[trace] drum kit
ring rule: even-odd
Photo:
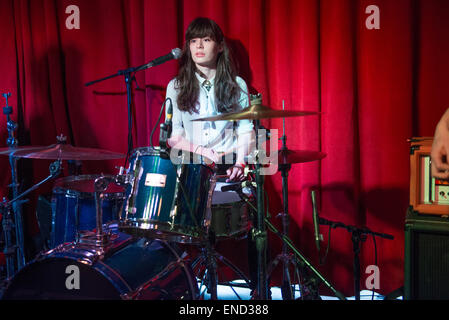
[[[66,143],[64,137],[58,137],[58,143],[46,147],[32,146],[20,147],[13,143],[7,148],[0,149],[0,154],[15,160],[23,158],[53,160],[49,177],[21,194],[16,191],[12,200],[1,203],[8,268],[8,283],[2,299],[165,299],[174,300],[199,298],[198,270],[205,270],[206,283],[212,299],[217,299],[217,260],[224,263],[252,286],[252,299],[270,299],[269,277],[279,261],[283,263],[283,278],[287,283],[283,298],[294,299],[289,267],[290,263],[316,285],[323,283],[339,297],[343,297],[307,260],[294,246],[288,235],[288,173],[294,164],[322,160],[327,154],[315,151],[287,149],[285,127],[281,147],[277,154],[278,166],[282,176],[283,198],[282,231],[278,231],[266,217],[264,177],[261,173],[262,164],[256,152],[254,164],[245,172],[252,181],[248,193],[237,187],[236,192],[220,192],[221,187],[215,164],[193,153],[179,152],[179,158],[196,157],[196,161],[180,161],[180,165],[162,156],[160,147],[143,147],[134,149],[129,159],[129,168],[120,167],[117,175],[76,175],[60,178],[55,181],[51,198],[51,239],[48,250],[41,252],[29,263],[22,265],[17,262],[18,247],[23,251],[23,240],[18,240],[14,246],[13,236],[23,233],[19,221],[21,199],[47,181],[54,179],[61,173],[62,160],[108,160],[124,158],[122,154],[105,150],[75,147]],[[257,279],[248,280],[245,274],[214,250],[215,240],[240,239],[250,237],[254,241],[257,254]],[[261,96],[252,96],[251,106],[238,112],[198,119],[197,121],[239,120],[246,119],[254,121],[256,133],[261,129],[260,119],[295,117],[319,114],[314,112],[274,110],[261,104]],[[282,252],[271,263],[267,263],[267,229],[273,231],[283,242]],[[201,253],[193,261],[180,246],[199,246]],[[14,140],[13,133],[15,128],[11,126],[9,142]],[[17,180],[17,172],[13,172],[13,179]],[[256,143],[256,151],[260,148]]]

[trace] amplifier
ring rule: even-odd
[[[410,152],[410,205],[418,212],[422,214],[439,215],[449,215],[449,182],[436,179],[431,176],[431,162],[430,155],[433,138],[427,137],[413,138],[408,141],[411,143]]]
[[[407,211],[405,223],[405,244],[404,269],[405,273],[404,286],[404,299],[449,299],[449,182],[436,179],[431,176],[431,164],[430,154],[433,141],[433,137],[417,137],[409,140],[411,145],[410,152],[410,205]]]
[[[405,227],[405,258],[404,265],[405,269],[404,288],[404,299],[416,300],[417,299],[426,300],[449,299],[449,219],[446,217],[417,213],[411,206],[407,212]]]

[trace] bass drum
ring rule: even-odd
[[[136,239],[122,233],[116,233],[113,240],[104,257],[96,259],[93,250],[76,243],[61,245],[37,258],[18,272],[11,280],[4,293],[2,300],[89,300],[93,299],[106,300],[124,299],[147,300],[191,300],[196,299],[198,293],[194,275],[185,255],[172,245],[164,241],[142,238]]]

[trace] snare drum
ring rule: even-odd
[[[193,272],[185,255],[177,247],[164,241],[153,239],[136,239],[124,233],[116,233],[112,244],[106,252],[103,257],[96,256],[93,250],[78,243],[63,244],[43,254],[20,270],[11,280],[4,293],[2,299],[9,300],[85,300],[96,299],[107,300],[124,299],[147,300],[189,300],[196,299],[198,289]]]
[[[183,163],[175,164],[169,159],[162,158],[157,148],[144,147],[135,149],[130,159],[130,167],[129,172],[137,179],[126,193],[126,203],[120,221],[120,229],[127,233],[185,243],[197,242],[203,233],[207,211],[208,202],[211,192],[211,179],[214,173],[213,168],[205,164]]]
[[[52,195],[52,217],[51,240],[50,246],[53,248],[62,243],[75,241],[81,231],[90,231],[96,228],[96,212],[94,186],[95,179],[100,175],[80,175],[78,176],[70,176],[58,179],[55,183]],[[118,219],[124,203],[125,193],[123,188],[111,183],[103,193],[104,197],[102,203],[103,223],[111,222]]]
[[[245,238],[251,227],[251,220],[249,217],[249,213],[248,206],[245,201],[243,201],[235,191],[222,192],[221,187],[227,184],[221,182],[217,182],[212,198],[210,231],[214,233],[217,239],[235,238],[240,239]],[[250,191],[243,189],[243,192],[249,195]]]

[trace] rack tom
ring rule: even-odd
[[[145,147],[135,149],[130,158],[129,172],[135,179],[127,191],[125,207],[120,220],[120,229],[127,233],[170,240],[175,242],[188,243],[197,242],[204,234],[205,221],[209,219],[206,215],[211,193],[211,179],[214,174],[214,168],[204,163],[192,163],[179,158],[173,163],[170,158],[163,158],[158,148]]]

